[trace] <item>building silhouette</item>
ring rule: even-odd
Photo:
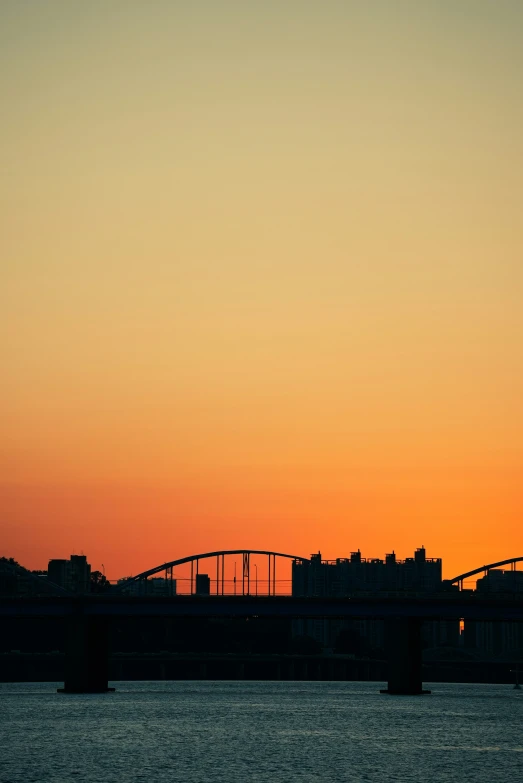
[[[511,656],[523,653],[523,622],[498,622],[466,621],[464,628],[464,645],[467,650],[477,652],[484,656],[493,657]],[[478,593],[495,595],[506,594],[523,594],[523,572],[514,570],[505,571],[500,569],[492,569],[481,578],[476,581],[476,589]]]
[[[210,579],[209,575],[205,574],[196,574],[196,594],[203,596],[210,596]]]
[[[416,549],[413,557],[398,561],[395,552],[387,554],[384,559],[362,557],[360,550],[351,553],[349,557],[344,557],[333,560],[322,560],[320,552],[312,555],[309,561],[294,561],[292,567],[292,596],[309,596],[342,597],[360,594],[411,592],[418,593],[435,593],[443,590],[441,558],[427,558],[425,547]],[[326,648],[337,649],[341,639],[349,640],[357,652],[384,650],[384,623],[378,619],[344,620],[298,620],[293,622],[293,635],[298,636],[310,636]],[[435,647],[444,645],[459,646],[459,621],[454,621],[424,623],[423,632],[424,646]]]
[[[176,579],[167,579],[160,577],[154,577],[146,579],[140,579],[136,581],[128,583],[128,577],[118,580],[118,585],[124,585],[121,591],[121,594],[137,597],[146,596],[172,596],[176,595]]]
[[[90,591],[90,585],[91,567],[85,555],[71,555],[69,560],[63,559],[50,559],[48,566],[48,580],[71,592],[80,593],[85,593]]]
[[[63,591],[60,587],[49,580],[45,572],[39,573],[34,573],[26,569],[11,558],[0,557],[0,596],[24,596],[28,597],[45,596],[52,594],[62,595]]]
[[[360,551],[352,552],[349,558],[339,558],[330,561],[321,559],[321,553],[311,555],[310,561],[294,561],[292,569],[292,596],[346,596],[357,592],[396,591],[411,590],[423,592],[429,592],[441,589],[442,581],[442,559],[426,558],[426,551],[423,547],[416,550],[413,557],[402,561],[397,559],[394,552],[386,555],[384,560],[373,558],[363,558]]]

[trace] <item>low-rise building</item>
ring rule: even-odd
[[[123,579],[118,580],[118,585],[123,585],[121,592],[123,594],[137,597],[148,596],[171,596],[176,595],[176,579],[167,579],[159,577],[153,577],[146,579],[140,579],[129,582],[128,577]]]

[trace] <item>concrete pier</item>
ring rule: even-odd
[[[422,673],[421,620],[417,618],[391,618],[386,621],[385,634],[388,664],[388,688],[379,692],[394,695],[417,695],[427,694],[431,692],[422,688]]]
[[[57,690],[62,693],[101,693],[115,690],[108,687],[109,654],[108,635],[108,621],[104,618],[84,615],[80,611],[67,619],[64,682],[64,687]]]

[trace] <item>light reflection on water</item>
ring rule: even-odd
[[[422,781],[516,783],[523,781],[523,694],[506,685],[434,684],[431,697],[392,697],[379,694],[380,683],[302,682],[127,682],[115,683],[116,693],[101,695],[58,695],[55,683],[0,684],[0,783],[63,783],[67,781],[100,781],[104,783],[140,781],[203,783],[207,781],[279,783],[285,781]]]

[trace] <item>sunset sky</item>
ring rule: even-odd
[[[392,550],[404,558],[424,544],[430,557],[441,557],[446,578],[487,562],[523,554],[523,3],[519,0],[193,0],[4,0],[0,6],[0,223],[2,374],[0,389],[0,553],[31,568],[46,568],[48,559],[83,552],[112,579],[196,552],[247,547],[334,558],[359,548],[371,558]]]

